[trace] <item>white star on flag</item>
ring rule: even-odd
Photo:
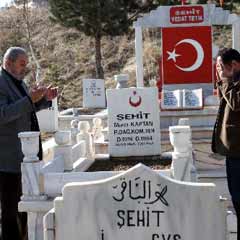
[[[167,52],[169,55],[167,60],[171,60],[171,59],[175,62],[176,62],[176,58],[182,55],[176,54],[176,49],[175,49],[171,52],[167,51]]]

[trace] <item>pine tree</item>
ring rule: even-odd
[[[102,64],[101,42],[102,36],[117,36],[126,33],[134,20],[143,12],[148,11],[157,7],[157,3],[152,0],[147,0],[143,1],[137,0],[49,0],[50,10],[52,14],[51,18],[66,27],[74,28],[83,33],[94,38],[95,42],[95,55],[96,77],[99,78],[104,78],[104,74]]]

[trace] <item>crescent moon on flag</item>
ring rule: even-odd
[[[184,68],[179,66],[175,64],[176,67],[181,70],[186,72],[190,72],[194,71],[199,68],[202,64],[204,59],[204,51],[200,43],[195,40],[191,39],[184,39],[180,41],[174,46],[177,46],[183,43],[187,43],[192,45],[195,49],[197,53],[197,58],[194,64],[189,67]]]

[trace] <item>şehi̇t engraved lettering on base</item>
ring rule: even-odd
[[[161,223],[161,217],[164,212],[165,214],[165,211],[161,210],[151,210],[148,206],[146,209],[136,210],[131,210],[121,209],[117,211],[117,225],[120,229],[123,227],[160,227]]]

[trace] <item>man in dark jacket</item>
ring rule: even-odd
[[[233,49],[223,49],[219,54],[216,65],[217,83],[218,92],[220,99],[220,105],[213,133],[212,150],[217,153],[226,156],[226,166],[228,185],[230,194],[231,194],[233,205],[236,211],[237,219],[238,240],[240,240],[240,56],[239,52]]]
[[[3,64],[0,70],[0,195],[2,214],[2,240],[22,240],[26,232],[27,220],[26,214],[18,213],[18,202],[19,202],[22,190],[21,183],[21,170],[20,168],[23,157],[21,149],[21,143],[17,133],[24,131],[39,131],[39,127],[36,115],[36,111],[51,106],[51,100],[56,97],[57,93],[55,89],[43,87],[35,87],[30,93],[24,82],[22,81],[25,76],[27,70],[28,58],[25,50],[18,47],[13,47],[7,50],[3,58]],[[40,147],[39,154],[40,160],[42,157],[41,146]]]

